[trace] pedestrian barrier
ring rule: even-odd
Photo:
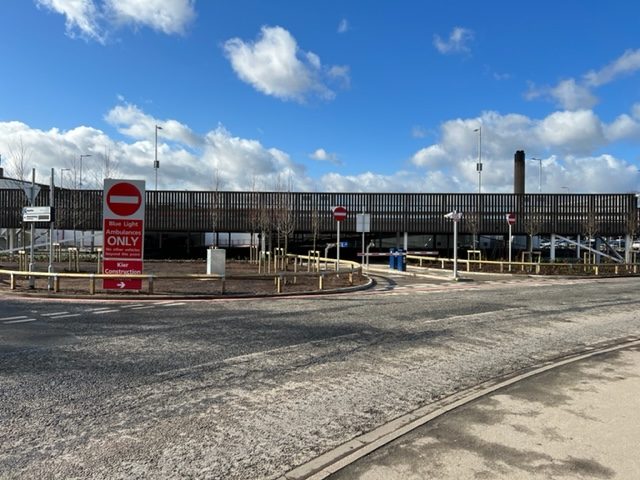
[[[226,281],[273,280],[276,293],[283,293],[285,285],[291,278],[293,284],[297,283],[297,277],[308,277],[317,279],[317,291],[323,291],[325,284],[325,276],[330,275],[345,275],[350,286],[354,285],[354,275],[363,273],[359,263],[342,260],[338,263],[335,259],[320,258],[310,255],[301,255],[287,254],[285,259],[289,260],[293,259],[294,271],[282,271],[270,273],[222,275],[202,274],[112,274],[94,273],[88,274],[72,272],[67,273],[59,272],[28,272],[26,268],[19,271],[7,270],[0,270],[0,276],[9,276],[11,290],[16,290],[19,279],[30,277],[47,280],[48,288],[57,293],[61,291],[61,281],[68,279],[85,279],[88,291],[92,295],[96,293],[96,281],[106,279],[140,279],[147,284],[146,293],[153,294],[156,284],[161,281],[190,279],[195,280],[206,280],[220,283],[219,293],[224,295]],[[333,269],[323,271],[309,272],[299,271],[298,266],[306,262],[320,262],[321,260],[327,262]]]

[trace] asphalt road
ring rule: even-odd
[[[380,282],[375,290],[345,295],[246,300],[144,302],[23,300],[5,295],[0,302],[0,478],[185,478],[274,479],[320,454],[409,411],[472,385],[586,347],[640,333],[638,279],[516,279],[451,283],[437,280],[399,277]]]

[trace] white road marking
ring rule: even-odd
[[[129,305],[123,305],[119,307],[122,309],[126,309],[140,307],[146,305],[144,304],[133,304]]]
[[[10,324],[23,323],[36,321],[36,319],[34,318],[26,318],[24,319],[8,321],[2,322],[5,324]]]
[[[64,311],[62,312],[45,313],[41,314],[41,316],[46,317],[56,317],[62,315],[68,314],[70,312]]]
[[[13,320],[24,319],[28,317],[24,316],[13,316],[15,317],[10,317],[0,318],[0,321],[4,321]]]
[[[133,307],[130,309],[134,310],[145,309],[155,308],[155,305],[150,305],[146,306],[139,306]]]
[[[81,315],[82,314],[77,313],[75,314],[62,315],[55,317],[55,319],[68,318],[73,317],[77,317]]]
[[[180,306],[185,305],[187,304],[183,302],[180,302],[176,303],[172,303],[162,304],[161,306],[165,307],[174,306]]]
[[[92,313],[98,315],[98,314],[102,314],[118,312],[120,311],[117,309],[107,309],[105,310],[97,310],[92,312]]]
[[[101,307],[97,308],[91,308],[85,309],[85,311],[90,312],[97,312],[105,310],[108,310],[112,308],[110,307]]]

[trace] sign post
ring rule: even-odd
[[[445,215],[446,218],[450,218],[454,223],[454,229],[453,244],[454,242],[453,251],[453,280],[458,281],[457,254],[457,225],[462,217],[462,213],[455,210]]]
[[[506,219],[509,226],[509,230],[508,235],[509,235],[508,246],[508,263],[509,261],[508,271],[511,271],[512,265],[511,267],[512,257],[512,226],[516,223],[516,218],[514,213],[506,213]]]
[[[103,273],[108,274],[141,274],[143,270],[143,251],[144,229],[145,199],[145,181],[105,179],[104,184],[103,207]],[[113,279],[103,279],[103,289],[127,289],[140,290],[142,286],[142,279]]]
[[[365,233],[370,233],[370,214],[366,214],[363,208],[362,214],[356,214],[356,232],[362,232],[362,256],[361,263],[363,267],[365,263]]]
[[[340,266],[340,225],[342,221],[346,219],[347,213],[347,209],[343,206],[334,206],[332,210],[333,215],[337,223],[337,239],[336,243],[337,249],[337,267],[338,273]]]

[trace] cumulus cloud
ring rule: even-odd
[[[468,44],[473,39],[474,35],[473,31],[469,29],[461,27],[455,27],[451,32],[448,39],[444,40],[438,35],[434,35],[433,44],[436,49],[442,54],[459,53],[466,53],[470,51]]]
[[[343,18],[339,23],[337,31],[339,33],[346,33],[348,30],[349,32],[350,26],[348,20]]]
[[[496,112],[486,112],[479,118],[447,120],[440,127],[439,142],[419,149],[409,161],[417,168],[426,170],[429,185],[437,189],[432,191],[476,191],[478,178],[475,166],[478,156],[478,134],[474,131],[481,122],[482,128],[483,191],[508,193],[513,191],[513,158],[516,150],[525,150],[528,158],[536,157],[543,158],[542,182],[544,192],[560,192],[563,186],[569,186],[572,192],[601,192],[632,191],[636,189],[640,177],[634,164],[610,154],[592,154],[620,140],[640,139],[639,119],[631,115],[622,115],[609,124],[603,122],[590,110],[554,112],[546,117],[538,120],[517,114],[502,115]],[[538,172],[537,163],[527,161],[527,191],[537,191]]]
[[[311,159],[323,162],[328,162],[336,164],[340,164],[341,163],[338,158],[337,154],[328,152],[324,148],[319,148],[309,155]]]
[[[573,78],[563,80],[554,86],[537,87],[531,84],[525,95],[525,99],[532,100],[538,98],[550,99],[563,109],[574,110],[590,109],[598,103],[598,99],[593,93],[593,89],[614,81],[622,76],[632,74],[640,69],[640,49],[635,50],[628,50],[618,58],[599,70],[592,70],[582,76],[580,82]]]
[[[99,24],[101,15],[93,0],[36,0],[36,5],[48,9],[65,17],[65,26],[67,35],[73,38],[77,36],[98,41],[104,43],[105,37],[102,28]]]
[[[120,25],[144,26],[168,34],[181,34],[185,32],[187,26],[195,17],[194,0],[104,0],[100,2],[95,0],[35,0],[37,5],[63,15],[66,19],[66,31],[69,36],[74,37],[78,36],[104,43],[113,28]]]
[[[158,140],[158,157],[160,164],[158,175],[158,187],[164,189],[182,189],[205,190],[213,188],[215,171],[221,180],[220,188],[232,190],[249,190],[254,186],[264,190],[273,189],[285,179],[290,179],[296,190],[313,190],[314,186],[306,174],[305,166],[292,160],[287,153],[279,149],[266,147],[257,140],[238,138],[221,125],[202,135],[194,133],[189,127],[173,119],[161,121],[147,114],[135,105],[117,105],[104,117],[129,139],[123,140],[113,139],[99,129],[83,126],[65,131],[53,129],[47,131],[33,128],[21,122],[0,122],[0,149],[3,153],[3,165],[6,175],[15,176],[12,165],[21,145],[28,161],[27,169],[38,168],[38,181],[46,181],[53,166],[59,179],[60,168],[67,169],[65,183],[68,187],[71,179],[79,177],[79,155],[92,155],[83,160],[83,185],[89,188],[100,188],[107,160],[113,165],[117,165],[117,175],[122,178],[145,179],[150,186],[154,181],[153,161],[155,154],[154,129],[156,124],[164,125]]]
[[[600,70],[587,72],[584,77],[587,85],[597,87],[612,82],[620,76],[632,73],[640,69],[640,49],[628,50],[618,58]]]
[[[195,17],[194,0],[174,0],[170,1],[162,0],[107,0],[104,7],[118,23],[146,26],[158,31],[168,34],[182,34]]]
[[[301,50],[292,34],[280,26],[272,27],[264,26],[261,30],[259,37],[255,42],[246,42],[236,37],[224,42],[224,51],[238,77],[262,93],[286,100],[294,100],[302,103],[313,96],[328,100],[335,98],[335,93],[326,83],[333,78],[338,78],[343,82],[348,81],[348,68],[343,66],[323,66],[317,54]]]
[[[266,145],[255,139],[237,137],[221,124],[203,133],[196,133],[187,125],[175,119],[159,119],[132,104],[122,102],[106,113],[105,120],[119,131],[116,138],[92,126],[80,126],[67,130],[56,129],[40,130],[18,121],[0,122],[0,150],[6,175],[14,176],[15,159],[22,151],[28,173],[33,166],[38,169],[38,181],[47,183],[50,169],[54,167],[58,185],[61,169],[66,169],[65,186],[78,179],[79,155],[92,155],[84,158],[83,185],[90,188],[99,188],[107,170],[107,160],[118,169],[110,169],[110,176],[147,180],[148,186],[154,183],[154,125],[164,126],[158,138],[159,188],[181,190],[209,190],[214,188],[216,176],[220,181],[219,188],[227,190],[271,190],[286,182],[298,191],[366,192],[477,192],[478,133],[473,130],[482,125],[483,192],[509,193],[513,191],[513,157],[516,150],[525,150],[528,158],[542,158],[542,192],[559,192],[566,186],[573,192],[627,192],[636,190],[640,180],[636,166],[624,158],[602,151],[620,140],[640,140],[640,107],[636,105],[610,123],[603,122],[591,111],[558,111],[538,120],[522,115],[485,112],[478,118],[458,118],[443,123],[434,135],[437,141],[416,151],[397,172],[385,173],[371,171],[349,174],[334,171],[319,178],[310,178],[304,163],[293,158],[281,148]],[[539,163],[527,161],[527,191],[537,192]],[[338,156],[320,147],[309,155],[319,161],[330,161]]]

